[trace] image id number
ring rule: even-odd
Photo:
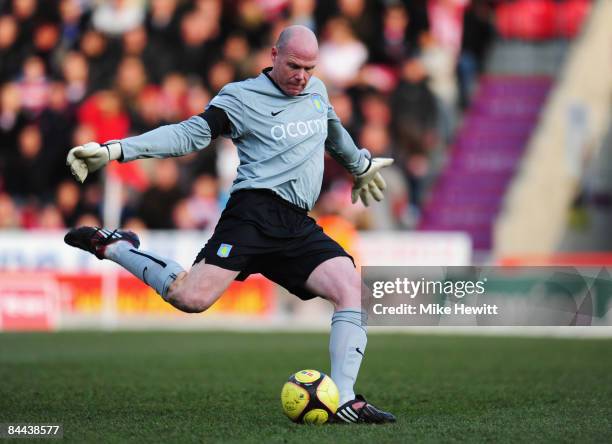
[[[61,438],[63,435],[62,425],[58,424],[34,424],[20,423],[18,424],[0,424],[0,438],[32,438],[41,437],[48,438]]]

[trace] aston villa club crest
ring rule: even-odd
[[[320,94],[316,93],[311,95],[311,100],[316,110],[321,113],[325,113],[327,109],[327,107],[323,98]]]

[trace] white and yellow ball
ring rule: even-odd
[[[339,393],[337,387],[330,377],[316,370],[301,370],[290,377],[283,387],[281,393],[281,402],[284,413],[293,421],[298,423],[315,424],[322,424],[328,421],[331,416],[336,412],[339,402]]]

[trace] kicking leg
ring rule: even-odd
[[[70,245],[90,252],[100,259],[109,259],[119,264],[157,292],[165,300],[181,311],[192,313],[201,312],[209,308],[222,294],[238,274],[238,272],[224,269],[210,264],[199,263],[193,266],[188,273],[176,262],[150,252],[145,252],[138,250],[140,242],[136,234],[129,231],[117,230],[113,231],[89,227],[80,227],[69,231],[65,237],[65,242]]]
[[[338,417],[347,422],[374,422],[379,423],[394,422],[395,418],[392,414],[381,411],[370,404],[361,396],[354,393],[354,386],[365,351],[367,341],[365,315],[361,308],[361,296],[362,282],[350,259],[346,257],[335,257],[320,264],[311,274],[306,282],[306,286],[310,291],[327,299],[334,305],[335,309],[332,319],[330,338],[331,376],[338,387],[340,394],[340,407],[337,413]]]
[[[346,257],[337,257],[328,260],[319,265],[311,274],[306,283],[307,288],[314,293],[322,296],[331,301],[335,308],[332,320],[330,339],[331,377],[338,386],[340,394],[340,405],[356,397],[353,389],[364,354],[367,342],[366,326],[362,319],[360,292],[361,281],[350,259]]]
[[[240,272],[225,269],[215,265],[199,262],[192,267],[190,271],[179,275],[171,285],[165,300],[180,310],[187,312],[203,312],[213,305],[237,276]]]

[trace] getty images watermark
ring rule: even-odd
[[[610,270],[604,267],[592,268],[556,267],[362,267],[362,274],[366,286],[362,294],[362,307],[367,314],[367,324],[374,326],[419,326],[443,325],[448,326],[529,326],[612,325],[612,280]]]
[[[487,278],[476,281],[466,281],[462,280],[452,281],[440,281],[421,279],[416,281],[405,277],[403,278],[398,277],[393,281],[374,281],[372,285],[372,298],[381,299],[386,295],[403,295],[410,300],[414,300],[417,295],[435,296],[443,295],[447,298],[453,297],[460,300],[466,296],[481,295],[485,294],[485,285]],[[472,314],[476,315],[485,314],[498,314],[498,305],[485,303],[475,306],[467,305],[461,302],[455,302],[450,305],[443,305],[439,303],[404,303],[389,306],[382,301],[373,303],[372,310],[377,315],[389,314],[390,315],[414,314],[429,315]]]

